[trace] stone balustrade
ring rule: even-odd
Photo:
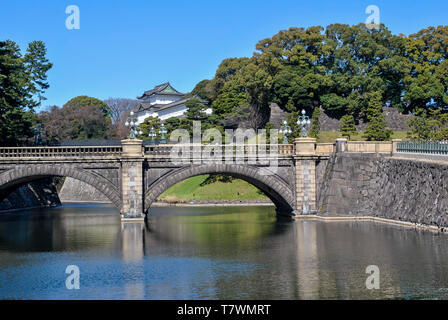
[[[303,141],[298,144],[289,144],[267,145],[248,144],[242,145],[237,144],[219,145],[187,144],[189,145],[176,144],[142,145],[141,140],[123,140],[121,146],[53,146],[31,147],[4,147],[0,148],[0,158],[59,158],[116,157],[132,155],[143,156],[146,158],[166,158],[170,156],[174,146],[186,152],[190,152],[192,158],[199,153],[202,155],[220,151],[223,156],[227,156],[230,154],[235,157],[251,158],[260,155],[272,156],[276,154],[280,156],[290,156],[302,153],[308,154],[311,153],[318,155],[328,155],[332,154],[338,150],[338,143],[343,152],[362,153],[380,153],[389,154],[397,152],[397,145],[401,140],[395,139],[391,141],[348,141],[345,139],[339,139],[334,143],[317,143],[313,139],[309,141]]]
[[[0,147],[0,158],[59,158],[68,158],[101,157],[109,156],[112,157],[120,156],[122,152],[122,146],[49,146],[42,147]]]

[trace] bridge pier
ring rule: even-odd
[[[121,164],[121,177],[122,199],[122,206],[121,213],[122,219],[140,219],[144,218],[144,181],[143,177],[144,169],[143,170],[144,157],[142,153],[142,140],[129,139],[127,140],[122,140],[122,156],[120,160]]]
[[[298,138],[294,141],[295,145],[295,154],[294,158],[295,168],[296,200],[296,209],[293,216],[314,214],[317,212],[316,203],[316,153],[315,151],[316,139],[306,137],[304,138]]]

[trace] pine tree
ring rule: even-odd
[[[389,140],[392,134],[392,130],[386,128],[387,125],[384,119],[382,112],[382,97],[380,92],[375,91],[368,94],[368,104],[366,112],[367,119],[368,121],[368,125],[365,131],[364,136],[368,141],[384,141]]]
[[[355,121],[353,115],[344,115],[340,120],[340,133],[341,131],[343,137],[347,137],[347,138],[349,141],[352,134],[356,133],[356,128]]]
[[[40,101],[45,98],[41,95],[48,87],[46,80],[46,72],[53,66],[45,58],[46,49],[43,43],[39,41],[31,42],[24,58],[17,44],[9,39],[5,41],[0,41],[0,146],[10,146],[24,144],[28,138],[33,136],[32,124],[35,117],[33,109],[40,104]]]
[[[140,124],[139,128],[143,133],[139,137],[139,139],[150,139],[149,134],[151,132],[151,128],[154,128],[154,131],[157,135],[153,138],[157,140],[160,139],[159,131],[161,126],[161,122],[160,118],[151,116],[150,116],[146,118],[145,117],[144,123]]]
[[[311,127],[309,132],[309,136],[314,138],[319,139],[320,129],[319,118],[321,114],[321,110],[320,107],[316,107],[313,112],[312,117]]]

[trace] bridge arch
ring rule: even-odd
[[[70,177],[84,182],[90,185],[106,196],[120,211],[122,205],[120,193],[115,186],[105,178],[95,174],[76,167],[64,165],[51,165],[40,165],[20,166],[10,170],[8,170],[0,174],[0,201],[3,199],[20,186],[33,181],[50,176],[55,176]]]
[[[253,166],[228,164],[205,164],[203,165],[194,165],[174,170],[158,179],[149,186],[145,196],[145,210],[148,211],[152,203],[165,191],[170,187],[184,180],[198,175],[209,174],[227,174],[236,178],[242,179],[258,188],[266,194],[276,206],[278,211],[285,213],[293,213],[295,206],[295,197],[293,192],[286,182],[277,176],[273,174],[268,175],[266,169]]]

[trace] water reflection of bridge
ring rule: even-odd
[[[203,231],[211,227],[209,223],[192,222],[179,225],[177,219],[162,219],[150,227],[132,223],[122,231],[133,233],[132,239],[138,239],[145,243],[135,244],[141,251],[137,252],[132,248],[133,258],[164,255],[183,257],[200,257],[206,259],[213,259],[219,251],[220,265],[211,264],[207,275],[214,279],[213,286],[217,288],[215,299],[227,299],[235,294],[235,283],[238,283],[242,296],[257,299],[309,299],[392,298],[403,295],[399,284],[403,277],[396,265],[394,248],[391,243],[400,246],[401,237],[406,237],[406,230],[400,235],[396,233],[393,226],[383,226],[373,223],[360,223],[356,224],[332,222],[304,221],[294,224],[262,221],[262,230],[247,237],[233,237],[226,241],[218,243],[216,229]],[[365,283],[367,276],[364,269],[371,264],[378,264],[381,271],[381,291],[366,290]],[[434,256],[422,249],[417,255],[421,258],[407,257],[416,264],[420,258],[433,260]],[[196,284],[193,276],[187,272],[182,275],[183,287],[188,283],[193,289]],[[222,268],[228,268],[234,280],[230,283],[226,276],[222,274]],[[378,240],[378,232],[386,236],[386,240]],[[269,277],[263,272],[258,270],[269,270]],[[439,273],[443,270],[433,270]],[[270,292],[276,292],[275,297]],[[250,292],[248,297],[246,289]]]
[[[275,220],[274,210],[269,215],[255,212],[244,213],[233,208],[227,213],[213,214],[213,208],[209,215],[194,216],[190,215],[152,217],[147,223],[120,223],[118,216],[90,213],[80,218],[78,213],[55,214],[40,222],[20,215],[3,216],[0,226],[0,248],[7,248],[8,252],[103,251],[118,252],[126,266],[125,272],[133,274],[125,289],[128,298],[149,298],[156,292],[160,295],[175,294],[176,298],[190,297],[188,291],[194,292],[208,278],[208,296],[220,299],[228,299],[237,292],[241,294],[240,298],[267,299],[388,298],[403,297],[410,288],[409,279],[430,285],[436,279],[441,283],[431,285],[436,286],[448,283],[448,277],[443,269],[447,262],[443,244],[435,234],[425,231],[417,231],[389,225],[369,222],[326,222],[305,220],[292,224]],[[177,281],[181,290],[176,293],[162,292],[168,283],[161,282],[148,287],[147,281],[154,262],[172,259],[171,269],[164,270],[169,274],[166,281]],[[366,267],[372,264],[379,266],[381,274],[380,291],[370,291],[365,288]],[[3,262],[12,265],[19,262],[12,255],[2,252]],[[197,278],[199,272],[191,272],[197,265],[203,268],[202,279]],[[264,207],[260,211],[270,210]]]

